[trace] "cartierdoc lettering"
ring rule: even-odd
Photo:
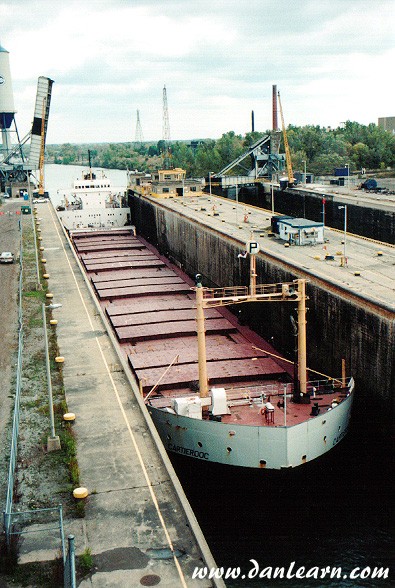
[[[197,458],[202,459],[208,460],[209,458],[209,453],[195,450],[190,448],[187,448],[180,446],[169,444],[168,449],[175,452]]]

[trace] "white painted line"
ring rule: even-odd
[[[156,510],[163,530],[170,549],[173,555],[173,559],[179,575],[182,587],[187,588],[185,578],[177,557],[175,554],[175,550],[158,502],[157,498],[146,468],[143,458],[139,449],[137,443],[121,401],[116,385],[113,379],[98,338],[96,335],[95,338],[97,344],[113,388],[114,393],[123,417],[135,450],[145,479],[154,505]],[[87,308],[77,281],[75,273],[72,267],[51,209],[50,209],[51,217],[60,242],[79,294],[82,304],[84,308],[92,331],[95,331],[89,312]]]

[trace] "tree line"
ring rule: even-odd
[[[287,134],[294,170],[304,170],[304,161],[308,172],[318,175],[334,174],[334,168],[349,165],[351,172],[359,171],[364,168],[368,170],[384,170],[395,166],[395,135],[372,123],[366,126],[356,122],[348,121],[336,130],[310,125],[299,127],[289,124]],[[69,165],[74,164],[86,165],[88,161],[88,149],[90,152],[93,167],[136,170],[148,172],[162,167],[167,148],[164,141],[160,140],[156,143],[117,143],[48,145],[46,149],[47,162]],[[268,133],[250,132],[242,136],[231,131],[224,134],[218,139],[208,139],[192,141],[174,141],[168,147],[173,167],[180,167],[186,170],[189,177],[207,177],[209,172],[217,172],[239,156],[256,140]],[[283,137],[279,152],[284,153]],[[242,168],[231,173],[244,173]]]

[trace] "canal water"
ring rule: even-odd
[[[395,586],[394,553],[394,519],[395,473],[393,465],[393,448],[390,438],[379,439],[360,424],[352,426],[348,435],[328,456],[293,471],[274,472],[260,471],[253,473],[219,467],[176,456],[172,461],[218,565],[228,568],[240,567],[246,578],[228,579],[225,584],[230,587],[251,587],[282,586],[290,588],[308,586],[316,587]],[[266,577],[247,577],[259,567],[260,571],[278,567],[287,571],[294,561],[293,574],[297,568],[342,568],[341,577],[335,580],[310,578],[270,579]],[[345,578],[357,567],[366,574],[376,567],[390,568],[390,577],[386,580]]]
[[[352,427],[348,435],[335,449],[322,459],[292,471],[281,472],[230,470],[224,467],[178,456],[171,457],[174,466],[218,565],[227,569],[240,569],[239,578],[227,578],[226,585],[232,588],[258,588],[272,586],[292,588],[308,586],[341,588],[395,586],[394,553],[394,517],[395,477],[393,440],[387,436],[381,437],[379,425],[370,426],[369,415],[354,411]],[[73,180],[80,176],[82,167],[50,165],[46,167],[46,188],[57,205],[57,190],[70,187]],[[341,568],[341,577],[335,579],[295,577],[296,570],[303,567],[306,571],[316,568]],[[107,170],[108,175],[116,186],[126,185],[126,172],[117,170]],[[370,571],[381,567],[390,569],[388,579],[368,577]],[[284,575],[289,570],[290,578],[270,579],[270,569],[284,568]],[[366,578],[353,579],[348,576],[356,569]],[[264,577],[259,578],[259,572],[263,572]]]

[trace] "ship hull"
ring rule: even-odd
[[[349,394],[338,406],[306,421],[293,426],[269,426],[264,427],[222,423],[216,421],[196,419],[175,414],[151,406],[147,407],[164,445],[168,452],[174,453],[207,462],[219,463],[230,466],[258,469],[269,469],[278,470],[297,467],[317,459],[328,452],[340,442],[346,434],[349,426],[353,397],[354,384],[352,380]]]
[[[207,375],[210,386],[207,396],[196,396],[199,348],[195,331],[202,326],[196,320],[196,305],[186,276],[129,231],[71,231],[75,248],[88,275],[108,321],[113,329],[120,348],[138,382],[140,393],[145,396],[146,405],[167,451],[196,460],[241,468],[277,470],[295,468],[315,460],[331,450],[346,434],[350,418],[354,383],[352,379],[347,383],[343,379],[307,382],[308,393],[296,403],[292,402],[293,392],[290,374],[267,343],[249,329],[239,324],[226,308],[207,308],[204,321]],[[271,295],[290,293],[275,284]]]

